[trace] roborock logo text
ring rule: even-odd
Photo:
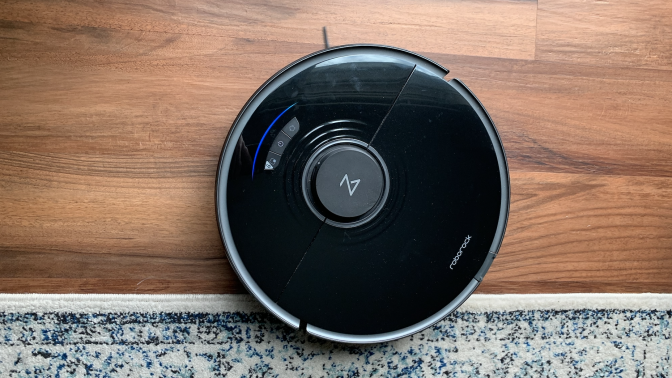
[[[465,249],[470,241],[472,237],[468,235],[465,239],[458,252],[456,256],[454,257],[450,266],[450,269],[453,270],[453,266],[455,266],[463,253],[463,249]]]

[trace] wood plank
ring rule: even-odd
[[[54,32],[69,31],[76,37],[63,40],[48,51],[64,59],[76,59],[70,49],[80,43],[97,46],[94,50],[87,52],[88,58],[100,58],[101,50],[112,48],[112,54],[128,54],[143,46],[124,42],[115,37],[116,32],[142,35],[138,40],[160,38],[165,38],[164,43],[143,51],[143,55],[162,55],[166,57],[197,51],[208,53],[214,50],[232,52],[250,42],[261,41],[279,41],[291,44],[310,44],[313,51],[322,47],[322,27],[327,25],[332,45],[367,43],[388,44],[415,50],[531,59],[534,55],[537,1],[482,0],[470,2],[455,1],[439,2],[428,0],[417,1],[411,4],[401,0],[392,0],[382,3],[371,1],[342,0],[329,2],[261,1],[229,1],[225,3],[203,0],[179,3],[154,1],[122,2],[71,2],[67,1],[5,2],[0,10],[0,19],[15,22],[9,28],[25,30],[21,38],[37,42],[32,30],[34,24],[48,25]],[[229,42],[210,44],[214,36],[229,38]],[[145,60],[143,56],[135,56],[139,60]]]
[[[624,290],[672,292],[672,200],[672,178],[611,176],[525,172],[512,172],[512,202],[509,223],[503,245],[484,281],[482,292],[520,291],[526,284],[530,293],[553,288],[552,292],[560,290],[565,283],[574,291],[620,292]]]
[[[2,180],[0,243],[2,262],[0,270],[0,292],[93,292],[94,282],[101,285],[100,292],[148,293],[153,292],[244,292],[227,262],[216,228],[212,199],[212,181],[188,185],[195,196],[184,205],[188,198],[170,185],[154,188],[157,179],[136,179],[130,187],[126,178],[81,178],[82,183],[75,184],[64,179],[51,181],[51,185],[42,185],[50,179],[15,181]],[[503,247],[479,291],[486,292],[655,291],[672,292],[672,254],[672,178],[611,176],[525,172],[512,172],[512,202],[509,226]],[[70,195],[58,195],[70,191]]]
[[[458,56],[452,55],[430,54],[428,55],[451,69],[449,76],[459,78],[472,89],[487,109],[496,124],[504,143],[511,170],[575,173],[592,173],[612,175],[642,175],[672,177],[672,71],[665,70],[610,68],[562,63]]]
[[[218,156],[229,126],[248,97],[267,77],[296,57],[269,53],[250,56],[243,66],[253,65],[257,62],[268,63],[268,68],[258,70],[253,76],[231,61],[220,59],[221,64],[204,58],[198,71],[189,71],[191,61],[175,59],[171,71],[130,72],[104,67],[39,67],[18,63],[2,63],[5,78],[0,86],[0,150],[30,153],[86,154],[161,157],[200,157],[211,160]],[[605,68],[559,63],[429,54],[434,59],[452,69],[450,76],[461,78],[483,102],[499,128],[513,170],[633,175],[672,176],[672,134],[669,127],[672,121],[672,72],[664,70]]]
[[[60,294],[74,293],[85,294],[219,294],[223,293],[234,294],[243,294],[247,292],[238,281],[232,281],[230,286],[222,285],[222,280],[190,279],[158,279],[150,277],[145,280],[106,278],[102,279],[90,278],[83,279],[79,278],[66,279],[58,278],[0,278],[0,287],[3,293],[27,293]]]
[[[46,155],[18,153],[0,153],[0,250],[72,252],[93,254],[112,253],[123,255],[149,255],[167,257],[222,258],[223,251],[216,221],[214,192],[217,157],[205,161],[198,159],[118,159],[87,157],[69,155],[65,158]]]
[[[222,280],[192,279],[159,279],[151,277],[144,281],[140,279],[92,278],[0,278],[0,287],[4,293],[28,293],[59,294],[76,293],[85,294],[89,293],[96,294],[244,294],[248,291],[237,281],[231,281],[230,285],[222,284]],[[642,282],[558,281],[493,281],[488,278],[476,290],[476,294],[519,294],[542,293],[640,293],[644,292],[663,293],[670,293],[670,285],[668,281],[658,282]]]
[[[66,67],[25,67],[22,63],[0,64],[4,71],[0,92],[0,151],[33,153],[87,154],[102,155],[164,157],[204,157],[216,159],[233,120],[254,90],[265,81],[266,72],[251,79],[237,70],[223,69],[223,73],[211,74],[214,69],[203,69],[197,74],[190,73],[183,64],[183,74],[111,71],[105,67],[88,70]],[[280,69],[283,64],[294,59],[290,58],[273,68]]]
[[[540,0],[538,4],[536,59],[596,65],[630,67],[642,67],[666,69],[672,69],[672,9],[672,3],[666,0],[653,0],[644,2],[619,0]]]

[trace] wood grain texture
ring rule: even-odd
[[[536,54],[536,59],[596,65],[628,67],[643,67],[665,69],[672,69],[672,11],[672,4],[666,0],[636,1],[616,0],[539,0]]]
[[[430,56],[451,69],[450,77],[458,77],[475,92],[491,114],[504,141],[511,170],[574,173],[591,173],[613,175],[643,175],[672,177],[672,71],[642,69],[606,68],[550,62],[430,54]]]
[[[459,77],[477,94],[498,126],[509,159],[512,183],[511,215],[503,247],[478,292],[489,293],[564,292],[672,292],[672,73],[666,61],[672,47],[659,44],[667,35],[648,33],[619,38],[631,26],[661,29],[659,16],[668,10],[665,4],[614,3],[608,13],[590,12],[596,4],[564,1],[539,2],[522,1],[434,2],[353,2],[319,3],[198,1],[189,3],[151,2],[3,2],[0,6],[0,292],[201,293],[245,292],[229,265],[218,234],[214,205],[214,181],[219,153],[231,123],[249,96],[271,75],[290,62],[322,47],[321,26],[328,25],[332,44],[364,42],[391,44],[423,53],[452,70],[448,78]],[[656,51],[657,60],[622,53],[600,54],[595,51],[615,42]]]
[[[389,44],[418,51],[454,52],[460,54],[517,58],[533,58],[536,28],[536,1],[510,1],[492,0],[439,2],[426,0],[409,3],[401,0],[375,1],[340,0],[336,1],[230,1],[224,2],[201,0],[192,2],[148,1],[96,3],[92,2],[39,1],[35,2],[6,2],[0,12],[0,19],[31,25],[39,24],[56,31],[74,32],[79,35],[72,43],[92,42],[100,48],[111,43],[120,50],[133,49],[132,42],[138,39],[165,38],[165,43],[151,46],[144,52],[173,58],[173,49],[182,50],[182,56],[194,52],[200,54],[218,51],[233,53],[248,44],[258,41],[276,41],[282,43],[274,48],[281,52],[284,45],[309,44],[312,51],[322,46],[321,28],[328,25],[331,44],[366,43]],[[128,35],[125,39],[114,38],[116,33]],[[29,32],[25,38],[32,39]]]
[[[553,284],[561,292],[576,291],[579,283],[602,283],[596,291],[671,291],[670,274],[672,270],[672,205],[672,178],[541,173],[537,172],[512,172],[512,200],[510,221],[501,251],[483,283],[483,290],[488,292],[488,285],[506,282]],[[561,288],[566,281],[571,290]]]

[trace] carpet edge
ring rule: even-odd
[[[76,313],[109,312],[231,312],[237,311],[250,312],[266,311],[251,295],[245,294],[0,294],[0,312],[72,312]],[[588,293],[577,293],[573,294],[473,294],[457,311],[470,312],[542,310],[603,309],[626,310],[672,310],[672,294],[642,293],[638,294]]]

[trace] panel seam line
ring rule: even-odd
[[[295,275],[306,256],[312,245],[317,238],[321,229],[324,225],[326,222],[326,218],[325,218],[311,241],[304,252],[304,253],[301,259],[298,263],[295,269],[292,273],[280,294],[275,302],[277,304],[280,300],[294,275]]]
[[[404,83],[404,84],[391,105],[371,139],[367,145],[367,149],[370,147],[373,141],[381,129],[384,123],[390,114],[392,110],[395,106],[402,93],[410,80],[417,67],[415,64],[411,72]]]

